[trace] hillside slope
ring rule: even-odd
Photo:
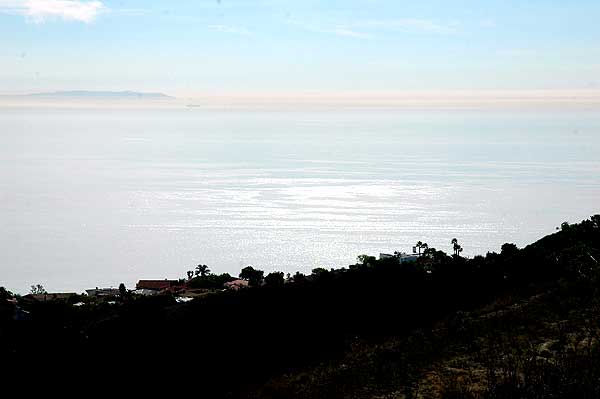
[[[510,244],[503,245],[502,252],[468,259],[429,248],[416,263],[400,264],[396,258],[377,260],[365,256],[347,269],[332,270],[316,269],[311,276],[297,275],[284,284],[269,284],[236,292],[222,292],[201,297],[187,304],[179,304],[170,296],[124,299],[115,305],[74,307],[60,302],[31,304],[29,321],[4,320],[0,329],[0,356],[17,371],[39,374],[41,370],[31,368],[32,358],[53,362],[53,369],[44,368],[41,375],[57,374],[54,381],[103,381],[103,385],[124,383],[141,390],[149,380],[178,385],[178,392],[201,394],[210,397],[285,398],[327,398],[440,397],[446,398],[511,397],[592,397],[598,386],[596,358],[598,329],[595,324],[600,273],[596,259],[600,259],[600,215],[576,225],[563,225],[561,230],[521,250]]]

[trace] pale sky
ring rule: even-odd
[[[314,1],[251,0],[127,1],[106,0],[84,1],[58,0],[0,0],[0,92],[5,94],[61,90],[121,90],[158,91],[175,95],[238,92],[308,92],[458,90],[600,90],[600,0],[518,0],[456,1],[346,0]]]

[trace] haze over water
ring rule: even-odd
[[[457,236],[467,257],[497,250],[504,241],[522,246],[554,231],[562,221],[576,222],[598,212],[600,191],[600,114],[594,111],[406,110],[382,109],[287,111],[175,109],[75,109],[1,108],[0,119],[0,285],[25,294],[31,284],[41,283],[50,291],[78,291],[97,286],[116,286],[123,281],[130,289],[140,278],[181,278],[198,263],[208,264],[213,272],[236,274],[247,264],[268,271],[307,272],[316,267],[342,267],[354,262],[357,255],[410,250],[418,239],[450,253],[450,240]]]

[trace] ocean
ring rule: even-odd
[[[25,294],[32,284],[42,284],[49,291],[82,291],[87,288],[116,286],[123,281],[131,289],[138,279],[182,278],[199,263],[207,264],[213,272],[236,274],[247,264],[266,271],[308,272],[317,267],[344,267],[354,263],[357,255],[411,251],[417,240],[451,253],[451,239],[457,237],[466,257],[498,250],[505,241],[524,246],[554,231],[563,221],[576,222],[600,212],[600,113],[591,111],[334,109],[304,110],[263,110],[182,108],[172,109],[80,109],[0,107],[0,285]]]

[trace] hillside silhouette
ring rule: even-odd
[[[446,398],[571,397],[598,397],[600,368],[598,361],[598,289],[600,281],[600,214],[574,225],[563,223],[557,232],[521,249],[507,242],[498,253],[492,252],[470,259],[460,256],[460,244],[453,240],[453,255],[426,246],[416,262],[399,263],[397,255],[382,259],[359,255],[357,264],[341,269],[315,269],[311,275],[296,274],[285,280],[283,274],[272,273],[264,278],[246,268],[243,277],[250,279],[250,288],[212,293],[186,303],[177,303],[172,295],[142,298],[123,296],[117,304],[76,307],[64,300],[23,305],[29,313],[27,320],[16,320],[4,311],[0,332],[0,355],[14,372],[57,374],[58,380],[97,381],[147,387],[147,381],[159,381],[181,393],[194,393],[201,397],[300,398],[442,397]],[[32,358],[52,363],[53,368],[32,368]]]

